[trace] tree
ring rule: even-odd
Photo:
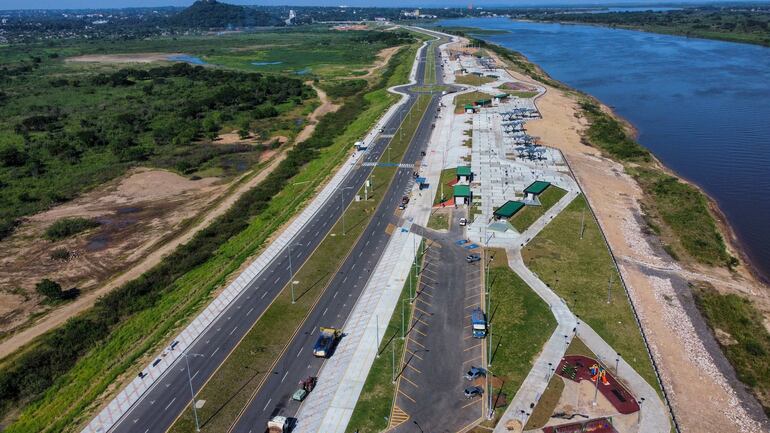
[[[36,291],[40,294],[45,297],[49,300],[54,300],[63,299],[64,293],[60,285],[56,282],[49,279],[42,279],[36,286]]]

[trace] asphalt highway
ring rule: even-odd
[[[232,430],[237,432],[264,431],[267,420],[274,414],[293,416],[297,407],[289,404],[289,397],[297,387],[297,381],[308,375],[316,375],[324,361],[312,356],[312,347],[319,326],[341,327],[366,283],[374,266],[384,249],[388,236],[385,230],[388,224],[398,222],[394,212],[404,191],[409,189],[413,180],[411,168],[401,168],[397,173],[374,217],[336,275],[268,378],[249,404]],[[228,355],[290,280],[287,250],[273,261],[188,350],[192,388],[196,392],[224,361]],[[111,431],[123,433],[161,433],[167,431],[181,412],[189,409],[191,391],[184,356],[180,358]],[[292,264],[295,271],[308,259],[314,248],[328,233],[373,169],[359,164],[341,184],[342,199],[331,198],[292,241]],[[417,161],[427,144],[438,103],[437,94],[432,99],[402,162],[411,164]],[[369,149],[364,161],[375,162],[386,151],[390,138],[417,99],[412,97],[409,102],[401,106]],[[418,86],[423,82],[425,53],[423,49],[417,71]],[[430,47],[435,50],[439,43],[433,42]]]

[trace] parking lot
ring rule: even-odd
[[[482,304],[481,276],[482,262],[466,263],[465,256],[478,250],[468,249],[454,242],[462,237],[461,227],[453,221],[450,233],[439,233],[424,229],[419,232],[428,238],[424,255],[423,267],[412,305],[413,317],[407,327],[405,351],[397,382],[396,406],[391,423],[394,432],[415,432],[415,421],[423,431],[444,432],[461,432],[483,415],[482,398],[477,397],[465,399],[464,388],[476,384],[463,378],[471,366],[482,366],[483,340],[471,337],[470,312]],[[452,218],[456,220],[460,212],[456,210]],[[483,385],[483,379],[477,379],[479,385]]]

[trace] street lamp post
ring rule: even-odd
[[[293,271],[291,255],[292,257],[291,249],[292,245],[291,241],[288,245],[288,256],[290,276],[289,280],[289,284],[291,287],[291,301],[293,305],[295,302],[294,285],[292,280],[294,275]],[[301,244],[297,243],[296,246],[304,246]]]
[[[349,187],[340,187],[341,210],[342,226],[342,234],[344,237],[345,233],[345,221],[344,194],[344,190],[354,188],[351,186],[347,186]]]
[[[191,401],[190,403],[193,411],[196,429],[196,432],[200,432],[200,428],[199,421],[197,414],[197,410],[194,399],[195,395],[194,389],[192,383],[192,377],[190,371],[189,360],[189,356],[204,356],[203,354],[187,353],[182,353],[185,358],[188,377],[188,381],[191,393]]]

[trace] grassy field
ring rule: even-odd
[[[653,161],[648,151],[633,140],[624,127],[622,123],[601,110],[596,104],[585,99],[580,105],[591,123],[586,135],[589,141],[608,155],[624,163],[627,171],[631,174],[643,189],[645,197],[642,203],[650,228],[661,237],[674,257],[709,265],[732,267],[737,264],[737,260],[727,252],[723,238],[720,234],[706,196],[693,186],[668,174]]]
[[[501,92],[506,93],[512,96],[514,96],[525,99],[528,98],[532,98],[538,95],[538,91],[522,91],[499,88]]]
[[[770,374],[770,334],[765,326],[762,313],[747,299],[735,294],[722,294],[706,283],[700,283],[693,287],[696,303],[714,332],[723,352],[734,367],[740,381],[747,385],[762,405],[766,414],[770,414]]]
[[[148,304],[131,312],[129,316],[121,320],[98,345],[76,360],[73,366],[62,372],[40,397],[30,398],[33,403],[20,410],[5,431],[12,432],[44,432],[75,431],[97,407],[96,399],[120,378],[132,377],[147,360],[146,354],[154,351],[196,312],[206,305],[213,290],[223,284],[232,273],[249,257],[258,252],[266,239],[282,224],[287,221],[342,160],[350,149],[350,144],[370,129],[395,98],[385,91],[384,87],[405,82],[415,51],[413,47],[394,57],[388,68],[384,68],[379,89],[368,93],[363,97],[365,104],[357,103],[356,118],[341,128],[335,126],[337,133],[330,147],[318,146],[317,154],[292,180],[297,186],[288,185],[272,195],[267,206],[250,219],[245,229],[222,244],[213,256],[174,280]],[[11,368],[31,353],[37,356],[35,349],[43,339],[20,354],[3,360],[0,378],[6,379]],[[313,137],[323,131],[323,118]],[[315,145],[317,140],[311,139],[309,145]]]
[[[437,188],[436,196],[434,198],[433,204],[437,205],[447,200],[452,197],[453,192],[452,187],[447,184],[452,181],[456,180],[456,168],[450,168],[442,170],[439,181],[439,185]],[[443,198],[441,195],[441,185],[443,185]]]
[[[437,210],[432,212],[430,216],[427,224],[428,228],[436,230],[449,230],[449,215],[445,212],[440,211],[442,210]]]
[[[622,355],[625,360],[657,390],[658,382],[646,351],[640,331],[636,324],[629,302],[599,228],[588,207],[585,198],[581,195],[547,225],[522,252],[525,263],[550,287],[566,301],[572,311],[578,315]],[[582,216],[585,222],[582,240],[580,234]],[[611,287],[608,305],[608,286]]]
[[[381,344],[379,349],[380,357],[375,359],[370,370],[347,427],[346,433],[374,433],[384,431],[387,427],[395,393],[395,385],[392,380],[393,374],[392,351],[395,350],[396,374],[399,374],[400,367],[403,356],[404,340],[400,339],[402,320],[400,310],[404,305],[404,323],[411,323],[413,310],[405,301],[410,299],[409,288],[409,280],[406,280],[397,304],[390,321],[384,332]],[[413,287],[419,287],[419,271],[422,265],[422,256],[418,260],[417,273],[413,266],[408,278],[412,280]],[[421,242],[420,249],[425,245]]]
[[[491,297],[491,312],[489,312],[491,335],[486,344],[492,344],[491,372],[502,381],[501,391],[509,400],[513,397],[530,370],[534,360],[556,327],[556,321],[549,308],[536,293],[529,288],[508,266],[505,250],[492,249],[488,252],[494,258],[490,265],[489,278]],[[499,415],[505,410],[503,406],[496,410]],[[493,390],[495,397],[499,390]]]
[[[203,422],[202,431],[215,432],[225,431],[235,422],[240,411],[248,402],[252,394],[258,389],[266,373],[291,339],[291,335],[286,331],[297,329],[324,291],[350,250],[373,216],[396,171],[393,167],[377,167],[375,175],[377,181],[369,192],[369,201],[353,201],[346,212],[346,235],[341,237],[342,221],[338,221],[331,232],[337,236],[327,236],[308,260],[299,270],[294,279],[301,281],[294,289],[298,295],[297,302],[292,305],[290,291],[287,286],[230,355],[227,360],[198,394],[197,399],[207,400],[207,405],[198,412]],[[401,160],[431,99],[421,95],[413,107],[414,115],[406,117],[401,127],[404,131],[403,140],[396,140],[397,132],[392,143],[392,157],[396,160]],[[182,433],[194,428],[193,414],[187,413],[178,420],[170,431]],[[253,376],[243,374],[244,365],[254,372]]]
[[[548,189],[539,196],[541,206],[526,206],[516,214],[509,221],[517,231],[522,232],[538,219],[562,198],[566,193],[566,191],[555,186],[551,185]]]
[[[479,86],[496,81],[496,79],[491,77],[479,76],[472,74],[466,74],[468,75],[455,76],[455,83],[460,84],[476,86]]]
[[[434,47],[435,42],[431,41],[426,47],[426,56],[424,74],[424,85],[431,85],[436,83],[437,70],[436,65],[436,55]]]
[[[488,99],[491,101],[492,97],[493,96],[482,92],[473,92],[468,92],[470,93],[460,94],[456,95],[454,99],[455,103],[455,112],[460,113],[464,112],[464,106],[467,104],[472,104],[476,101],[482,99]]]

